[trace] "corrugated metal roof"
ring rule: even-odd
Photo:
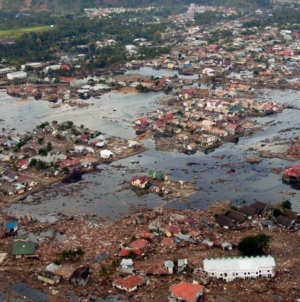
[[[275,266],[275,261],[273,257],[271,256],[263,256],[261,257],[249,257],[224,258],[208,259],[204,259],[203,264],[204,262],[204,270],[206,271],[210,271],[214,270],[219,271],[228,271],[247,270],[256,269],[266,267],[270,267]]]

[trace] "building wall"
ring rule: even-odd
[[[59,282],[59,280],[53,280],[42,276],[38,275],[38,280],[42,281],[49,284],[54,285],[54,284]]]
[[[214,272],[207,271],[208,275],[213,278],[216,278],[225,280],[229,281],[234,280],[238,278],[242,279],[253,278],[264,277],[268,277],[270,278],[275,276],[275,269],[274,267],[270,267],[264,268],[266,267],[262,268],[261,268],[249,270],[237,270],[233,271],[229,270],[219,271],[212,271]]]
[[[83,286],[87,285],[88,281],[89,281],[89,277],[85,278],[87,279],[79,278],[72,278],[71,281],[73,283],[76,285]]]

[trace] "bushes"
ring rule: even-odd
[[[65,261],[67,260],[72,261],[77,260],[77,259],[82,257],[85,253],[83,249],[80,247],[78,247],[74,250],[64,250],[61,252],[60,259],[61,261]]]
[[[288,200],[286,200],[282,202],[281,205],[281,206],[283,209],[287,209],[291,210],[292,209],[292,205],[290,201]]]
[[[269,246],[269,244],[271,237],[264,234],[258,234],[258,235],[246,237],[239,243],[238,248],[241,253],[248,256],[255,256],[260,255],[265,253]]]
[[[282,214],[282,211],[281,210],[276,208],[276,209],[273,210],[273,215],[276,219],[277,218]]]
[[[41,147],[38,151],[38,154],[42,156],[47,156],[48,153],[47,150],[46,150],[42,148]]]

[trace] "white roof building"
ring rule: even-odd
[[[114,153],[109,150],[101,150],[100,153],[100,157],[106,159],[111,158],[109,157],[113,157]]]
[[[55,64],[57,65],[52,65],[45,67],[44,71],[46,71],[47,72],[53,70],[51,71],[58,70],[62,67],[61,66],[60,64]]]
[[[245,279],[251,278],[266,277],[270,278],[275,276],[275,266],[276,266],[274,258],[271,256],[263,256],[259,257],[240,257],[228,258],[204,259],[203,263],[204,267],[204,271],[206,271],[210,277],[227,280],[227,282],[234,280],[238,278]]]
[[[21,70],[25,70],[26,66],[34,68],[38,68],[42,66],[42,63],[40,62],[28,62],[28,63],[21,65]]]
[[[1,68],[0,71],[0,75],[4,75],[12,72],[12,69],[10,68]]]
[[[18,79],[22,79],[27,77],[27,73],[23,71],[19,71],[15,72],[9,73],[7,75],[7,79],[10,80]]]

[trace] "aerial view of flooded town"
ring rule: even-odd
[[[0,0],[0,302],[48,301],[53,302],[84,301],[121,302],[221,302],[300,301],[300,8],[300,2],[296,0],[167,0],[163,1],[151,0],[51,0]]]

